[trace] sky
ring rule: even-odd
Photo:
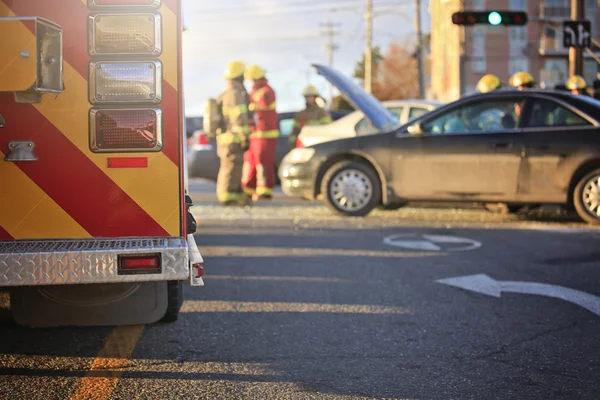
[[[366,0],[230,0],[218,2],[213,0],[183,0],[184,20],[187,29],[183,34],[183,53],[185,105],[187,117],[202,115],[204,101],[208,98],[217,96],[224,90],[223,71],[229,61],[242,61],[248,64],[257,64],[266,69],[269,82],[276,92],[279,112],[300,110],[304,104],[302,89],[309,83],[315,85],[327,99],[329,94],[329,87],[326,81],[314,73],[310,65],[314,63],[328,64],[328,56],[325,46],[328,41],[323,25],[330,21],[334,24],[336,50],[334,54],[334,68],[350,76],[355,65],[361,58],[365,48],[365,22]],[[414,8],[415,0],[373,0],[375,16],[373,23],[373,45],[385,48],[392,40],[415,43]],[[427,0],[421,0],[422,28],[424,32],[429,31],[429,17],[427,13]]]

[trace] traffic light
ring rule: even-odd
[[[525,25],[528,20],[527,13],[518,11],[465,11],[461,12],[457,12],[452,15],[452,24],[467,26],[480,24],[481,25],[489,25],[493,26],[504,25]]]

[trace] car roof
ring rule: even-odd
[[[430,100],[416,99],[405,99],[401,100],[392,100],[382,101],[382,103],[385,107],[404,106],[409,106],[414,105],[421,106],[425,105],[426,106],[439,106],[446,103],[439,101]]]

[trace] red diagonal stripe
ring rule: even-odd
[[[0,109],[5,111],[6,126],[2,130],[0,137],[0,151],[7,152],[9,140],[32,140],[35,144],[34,152],[39,161],[17,163],[18,167],[88,232],[95,237],[148,236],[168,236],[167,232],[120,188],[97,166],[71,142],[32,105],[22,104],[15,104],[12,95],[1,95],[0,100]],[[88,136],[84,130],[81,134]]]
[[[175,165],[179,165],[179,142],[180,138],[179,131],[179,115],[178,111],[179,105],[179,94],[174,88],[165,81],[163,81],[163,99],[159,107],[163,110],[164,126],[164,143],[163,152]]]
[[[58,0],[26,1],[20,0],[11,2],[5,0],[4,3],[18,16],[37,16],[45,18],[59,25],[63,28],[63,55],[66,61],[80,74],[87,79],[88,71],[88,66],[90,59],[87,49],[87,18],[90,12],[86,5],[79,0]]]
[[[0,228],[0,240],[13,240],[13,238],[1,225]]]

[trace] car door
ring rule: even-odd
[[[524,112],[523,131],[522,135],[525,145],[523,163],[519,178],[518,191],[519,198],[524,201],[547,203],[561,203],[566,201],[568,194],[566,188],[559,175],[559,171],[577,152],[585,143],[589,143],[589,136],[596,127],[585,116],[567,104],[552,98],[539,96],[528,99]]]
[[[516,194],[521,152],[523,145],[519,132],[520,114],[523,102],[523,97],[494,98],[461,104],[430,116],[426,116],[416,122],[422,132],[419,136],[402,133],[397,134],[393,143],[392,172],[392,186],[397,195],[408,199],[509,201],[514,199]]]

